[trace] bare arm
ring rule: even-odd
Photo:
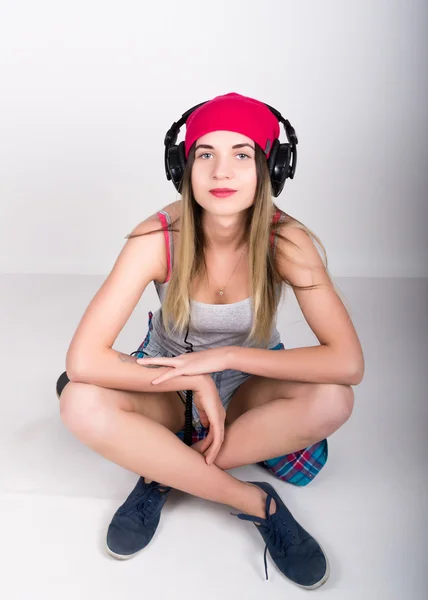
[[[185,376],[179,377],[160,385],[154,386],[150,383],[162,372],[169,371],[171,367],[161,367],[161,371],[154,371],[147,367],[137,364],[135,357],[113,350],[113,346],[118,335],[126,323],[149,283],[156,280],[161,282],[166,278],[167,261],[164,237],[158,218],[155,214],[136,226],[132,233],[138,236],[127,241],[116,261],[111,272],[89,305],[80,321],[67,352],[66,361],[66,372],[71,381],[88,383],[111,389],[119,389],[127,391],[176,391],[190,389],[194,391],[204,382],[208,382],[208,376]],[[174,215],[175,204],[167,207]],[[158,233],[139,236],[154,231]]]
[[[209,375],[180,376],[153,386],[152,381],[162,373],[170,371],[171,367],[158,367],[154,372],[150,366],[140,365],[136,363],[137,358],[117,351],[111,348],[107,348],[93,353],[89,363],[78,372],[66,370],[70,381],[92,384],[107,388],[144,392],[154,391],[158,392],[169,391],[189,390],[198,391],[212,379]]]

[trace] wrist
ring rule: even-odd
[[[236,351],[240,348],[236,346],[228,346],[225,350],[225,357],[226,369],[235,369],[236,353]]]
[[[214,386],[215,388],[215,384],[212,378],[209,374],[203,374],[195,377],[195,384],[194,391],[199,392],[200,392]]]

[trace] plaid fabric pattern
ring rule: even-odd
[[[260,465],[272,472],[275,476],[282,480],[297,486],[305,486],[310,483],[323,467],[327,461],[328,455],[328,445],[327,438],[312,445],[305,449],[289,454],[258,463]]]

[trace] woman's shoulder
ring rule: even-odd
[[[284,210],[277,208],[276,212],[275,210],[273,221],[277,223],[279,227],[289,224],[294,222],[295,220],[292,216],[285,212]]]
[[[281,210],[281,215],[278,221],[277,231],[279,235],[276,243],[286,252],[291,250],[291,247],[300,248],[305,245],[306,240],[308,240],[310,231],[306,226],[297,219],[286,213]]]
[[[167,213],[171,221],[174,222],[177,218],[181,216],[181,201],[176,201],[164,206],[148,216],[136,226],[132,233],[144,233],[154,227],[153,225],[164,225],[164,220],[161,215]],[[162,232],[164,227],[157,227],[154,231]]]
[[[159,212],[164,212],[168,214],[170,218],[171,222],[173,222],[177,220],[181,215],[182,207],[182,200],[177,200],[165,206],[157,211],[153,216],[157,216]]]
[[[311,279],[313,269],[324,270],[325,266],[322,256],[315,243],[316,241],[322,250],[326,262],[326,251],[319,237],[307,226],[297,219],[286,214],[287,218],[280,224],[278,230],[279,235],[277,241],[277,246],[280,250],[276,255],[276,262],[279,272],[289,281],[295,281],[297,285],[306,285],[298,282],[298,277]]]
[[[177,201],[167,205],[146,217],[144,220],[140,221],[126,237],[128,239],[135,238],[143,235],[160,233],[164,233],[165,227],[165,219],[162,219],[162,212],[168,214],[172,224],[181,214],[181,201]]]

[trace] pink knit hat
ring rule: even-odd
[[[191,113],[186,122],[185,149],[185,155],[187,159],[192,144],[198,139],[209,132],[221,130],[231,131],[240,133],[250,138],[260,146],[268,159],[274,140],[280,136],[280,127],[277,119],[267,106],[258,100],[235,93],[230,93],[215,98],[207,102]]]

